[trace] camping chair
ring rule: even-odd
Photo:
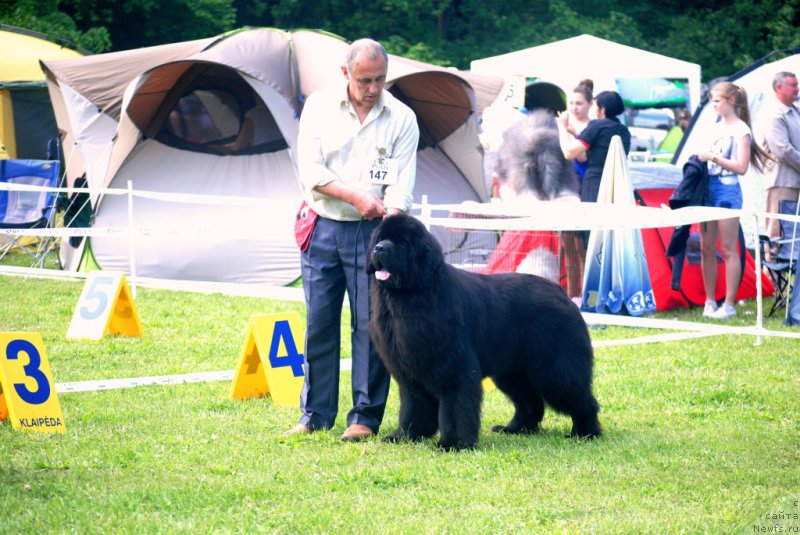
[[[791,293],[792,283],[796,268],[797,259],[800,252],[800,225],[792,221],[781,219],[780,224],[781,237],[771,239],[766,236],[760,236],[760,244],[763,258],[767,258],[768,251],[770,260],[763,263],[766,268],[775,287],[774,300],[768,316],[772,316],[774,312],[787,306],[788,300]],[[779,205],[779,214],[798,215],[798,201],[780,200]]]
[[[0,246],[0,260],[14,247],[18,247],[34,259],[35,265],[42,266],[45,257],[18,233],[5,233],[4,230],[35,229],[48,227],[55,216],[54,204],[55,196],[52,191],[27,191],[2,188],[0,192],[0,239],[5,240]],[[37,186],[51,188],[56,186],[59,175],[60,165],[58,160],[9,160],[0,160],[0,184]]]

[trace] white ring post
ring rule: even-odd
[[[428,195],[423,193],[421,203],[421,211],[420,218],[423,223],[428,231],[430,231],[431,223],[430,224],[431,219],[432,211],[431,207],[428,201]]]
[[[759,222],[758,213],[754,211],[753,215],[756,232],[755,235],[755,245],[754,249],[755,257],[755,267],[756,289],[757,293],[756,300],[757,311],[756,324],[756,328],[759,333],[756,338],[756,346],[761,346],[763,337],[760,333],[763,329],[763,308],[762,299],[763,295],[762,282],[762,263],[758,231],[759,227]],[[746,254],[745,250],[742,254]]]
[[[131,281],[132,296],[134,300],[137,298],[137,290],[135,264],[135,243],[136,231],[134,226],[133,205],[133,195],[132,180],[127,180],[128,198],[128,232],[129,250]]]

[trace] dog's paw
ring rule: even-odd
[[[565,438],[572,438],[577,439],[583,441],[588,441],[592,440],[597,439],[601,436],[601,432],[593,433],[595,432],[585,433],[578,433],[573,431]]]
[[[600,437],[602,434],[602,429],[599,422],[595,419],[594,421],[583,422],[583,421],[574,422],[570,433],[570,437],[586,440],[591,440]]]
[[[535,434],[539,432],[538,425],[536,428],[522,427],[512,427],[501,425],[496,425],[492,427],[492,431],[496,433],[514,434],[523,435],[528,435]]]
[[[408,440],[408,438],[399,428],[393,432],[382,439],[382,442],[387,443],[395,443],[403,441]]]
[[[445,442],[441,440],[437,442],[437,447],[441,450],[447,452],[456,452],[464,450],[472,450],[476,449],[476,443],[466,444],[468,443],[455,443]]]

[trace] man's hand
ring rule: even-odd
[[[387,211],[381,199],[373,193],[355,188],[340,181],[335,180],[324,185],[315,187],[318,192],[344,201],[352,205],[365,219],[369,220],[385,216]]]
[[[374,194],[370,192],[359,191],[354,197],[353,201],[351,203],[365,219],[370,220],[387,215],[387,211],[381,199]]]

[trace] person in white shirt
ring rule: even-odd
[[[711,98],[714,109],[719,118],[716,124],[712,144],[708,151],[698,153],[697,157],[708,164],[709,186],[705,206],[738,209],[742,209],[742,194],[739,178],[746,173],[750,164],[761,170],[769,157],[752,139],[748,102],[745,90],[729,82],[720,82],[711,89]],[[715,319],[727,319],[736,316],[734,304],[742,274],[738,246],[739,218],[735,218],[700,223],[702,271],[706,298],[703,316]],[[717,263],[717,242],[719,238],[719,251],[725,263],[725,279],[726,287],[724,303],[718,307],[715,299],[718,268]]]
[[[767,190],[766,211],[772,213],[778,213],[780,200],[797,200],[800,193],[800,110],[795,103],[798,97],[798,80],[795,74],[783,71],[774,76],[772,85],[776,99],[768,114],[763,134],[765,148],[775,161],[769,163],[765,172],[765,183]],[[780,238],[780,224],[778,219],[768,218],[765,223],[768,236],[772,238]]]
[[[389,390],[390,378],[373,346],[368,333],[370,280],[365,271],[368,244],[372,233],[383,217],[410,210],[416,171],[416,152],[419,140],[419,128],[413,111],[384,89],[388,66],[388,55],[382,45],[370,39],[362,39],[351,43],[342,70],[346,83],[314,93],[307,99],[300,119],[297,150],[299,174],[305,201],[319,215],[308,248],[301,253],[301,271],[307,311],[305,354],[307,366],[301,397],[301,419],[286,435],[304,434],[333,427],[338,409],[341,313],[345,290],[348,295],[352,319],[352,407],[347,416],[347,428],[342,437],[346,441],[358,441],[376,434],[381,423]]]

